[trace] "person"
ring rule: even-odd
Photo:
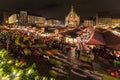
[[[91,52],[90,54],[90,57],[92,61],[94,60],[94,56]]]
[[[80,50],[78,48],[77,52],[78,56],[78,60],[80,57]]]
[[[67,48],[68,56],[70,56],[71,51],[71,47],[69,45]]]

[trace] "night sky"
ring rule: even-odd
[[[107,11],[120,13],[120,0],[0,0],[0,9],[1,11],[5,10],[14,12],[15,11],[25,10],[29,12],[30,13],[43,16],[48,18],[52,18],[64,20],[65,16],[67,15],[71,8],[71,5],[73,5],[77,14],[81,16],[82,20],[83,19],[89,16],[95,16],[96,12]]]

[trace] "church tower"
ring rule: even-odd
[[[67,16],[66,15],[65,21],[65,25],[67,25],[69,27],[78,27],[80,23],[80,18],[75,12],[73,7],[72,5],[71,10]]]

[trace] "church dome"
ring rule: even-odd
[[[79,17],[74,10],[73,5],[71,9],[71,10],[65,19],[65,21],[66,25],[71,27],[75,27],[79,25],[80,19]]]
[[[70,12],[67,16],[67,17],[71,17],[75,18],[78,17],[78,16],[74,10],[73,5]]]

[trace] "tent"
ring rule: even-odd
[[[107,30],[103,32],[103,35],[105,40],[107,44],[106,46],[109,47],[113,49],[120,50],[120,36],[118,36],[112,33],[111,31]]]
[[[106,45],[105,39],[104,38],[101,32],[99,31],[94,31],[90,37],[87,42],[87,44],[94,45]]]

